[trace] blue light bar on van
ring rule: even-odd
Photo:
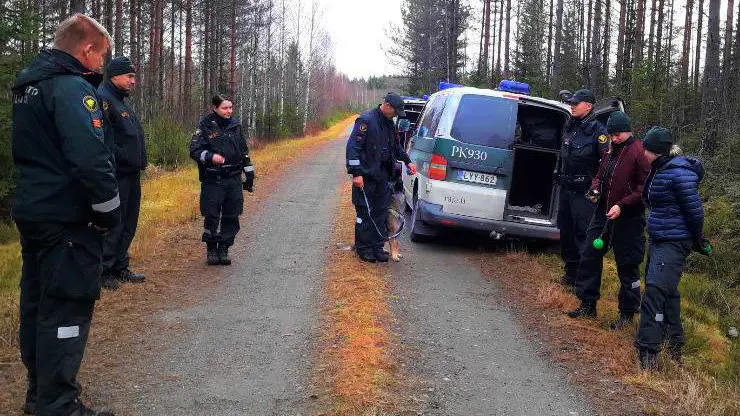
[[[442,81],[440,81],[439,84],[439,91],[441,91],[452,88],[464,87],[463,85],[455,84]]]
[[[498,90],[503,91],[521,94],[528,95],[530,94],[530,88],[529,84],[515,81],[511,80],[502,80],[499,85]]]
[[[427,101],[429,100],[429,96],[430,95],[427,94],[423,95],[422,99],[423,101]]]

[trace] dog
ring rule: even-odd
[[[406,198],[402,188],[400,191],[396,189],[392,195],[388,209],[387,226],[388,235],[391,236],[399,232],[402,225],[402,217],[404,213],[406,205]],[[396,262],[400,261],[402,257],[400,250],[398,237],[389,239],[389,253],[392,260]]]

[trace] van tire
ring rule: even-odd
[[[411,216],[410,241],[420,243],[425,242],[436,235],[436,231],[430,226],[425,224],[421,219],[417,217],[419,204],[418,194],[414,191]]]

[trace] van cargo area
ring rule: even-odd
[[[512,177],[509,190],[508,201],[505,214],[526,219],[550,220],[552,215],[555,185],[554,176],[558,165],[560,141],[566,120],[566,116],[562,112],[549,108],[534,105],[520,104],[518,112],[516,141],[514,145],[514,156]]]
[[[523,146],[515,146],[514,155],[514,165],[506,214],[544,219],[550,219],[554,186],[554,173],[556,168],[558,157],[556,152],[552,150]]]

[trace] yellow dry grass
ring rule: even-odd
[[[320,354],[325,367],[322,375],[328,380],[332,394],[336,400],[334,414],[379,414],[377,406],[385,401],[385,389],[394,383],[394,368],[389,357],[389,333],[385,326],[390,317],[388,299],[390,292],[387,281],[389,269],[382,265],[361,262],[352,250],[337,250],[329,255],[325,288],[326,303],[324,317],[325,348]],[[355,213],[350,201],[351,185],[347,183],[342,186],[340,193],[341,202],[335,221],[334,241],[349,243],[353,241]]]
[[[560,262],[555,256],[532,256],[523,252],[509,252],[500,259],[484,259],[484,268],[488,275],[499,279],[525,303],[531,303],[526,299],[534,299],[531,305],[543,310],[555,311],[555,315],[547,321],[547,326],[568,334],[567,343],[578,345],[575,349],[570,348],[557,359],[564,362],[589,363],[602,368],[605,373],[621,378],[625,383],[639,388],[648,397],[652,397],[644,411],[652,415],[740,415],[740,387],[731,380],[714,377],[711,372],[728,362],[729,342],[720,332],[716,324],[717,320],[709,311],[703,310],[701,315],[711,317],[701,322],[684,316],[688,340],[701,341],[696,350],[686,352],[684,367],[679,367],[665,356],[661,357],[661,371],[650,373],[639,371],[633,343],[637,328],[636,324],[626,330],[614,332],[609,330],[609,323],[618,316],[617,296],[619,285],[615,263],[611,258],[605,259],[598,318],[589,320],[573,320],[565,317],[564,313],[576,307],[579,300],[556,282],[559,276]],[[683,298],[682,308],[703,308]],[[514,275],[516,279],[505,279]]]

